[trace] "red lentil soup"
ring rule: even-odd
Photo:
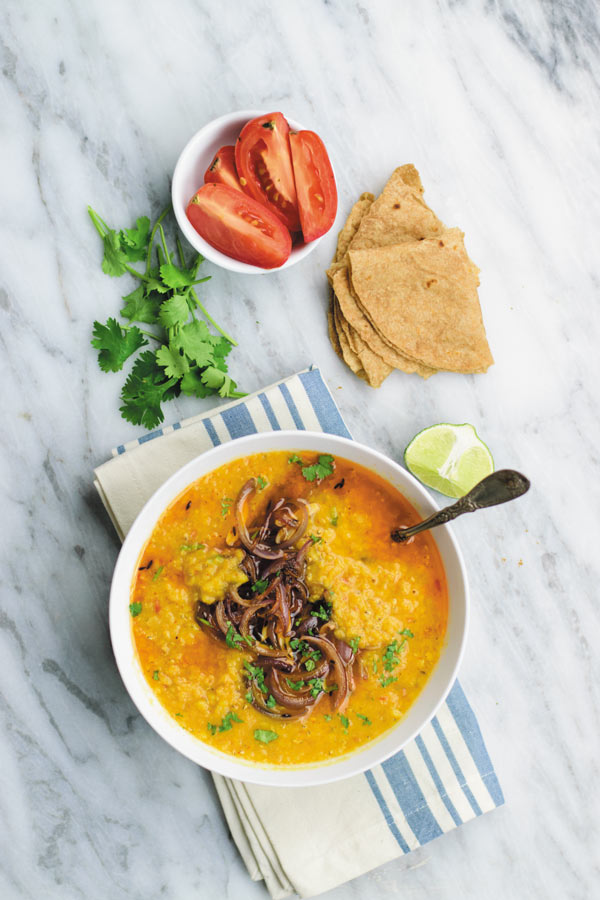
[[[144,675],[160,702],[182,728],[224,753],[263,764],[288,767],[333,760],[353,752],[391,729],[406,713],[428,679],[440,655],[447,624],[447,586],[442,562],[433,537],[426,532],[401,545],[390,539],[393,528],[418,522],[419,516],[403,495],[373,472],[351,461],[300,451],[262,453],[235,460],[194,481],[163,513],[143,550],[132,587],[130,607],[135,644]],[[253,704],[249,681],[256,657],[251,640],[217,634],[208,619],[198,620],[198,605],[210,610],[231,590],[250,593],[248,573],[241,567],[245,553],[235,529],[235,500],[243,486],[254,477],[255,488],[246,506],[248,525],[263,519],[278,497],[305,500],[309,525],[297,545],[308,546],[303,555],[306,584],[323,629],[332,641],[343,642],[354,650],[349,677],[354,687],[344,705],[335,709],[335,685],[318,696],[318,701],[300,718],[272,718]],[[311,691],[310,660],[303,661],[301,686]],[[276,704],[262,682],[266,705]],[[322,655],[315,649],[308,655],[314,659]]]

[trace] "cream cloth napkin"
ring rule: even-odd
[[[274,900],[296,893],[303,897],[313,897],[406,853],[503,802],[502,794],[473,713],[457,683],[436,717],[404,751],[369,772],[331,785],[303,789],[271,788],[249,784],[213,775],[228,826],[253,881],[263,879]],[[311,368],[255,394],[114,449],[113,458],[96,469],[94,483],[120,537],[124,537],[144,503],[171,474],[194,457],[224,441],[257,431],[293,428],[324,431],[350,436],[318,369]]]

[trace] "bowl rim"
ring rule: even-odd
[[[137,657],[129,608],[132,581],[142,549],[163,512],[193,482],[231,461],[255,453],[282,450],[313,450],[305,444],[321,442],[323,451],[352,459],[352,453],[366,455],[372,463],[356,462],[377,472],[376,463],[392,469],[404,485],[392,485],[403,494],[408,486],[413,496],[407,498],[411,503],[420,502],[426,515],[439,508],[427,491],[409,472],[385,454],[357,441],[328,433],[296,430],[282,430],[257,433],[226,441],[198,455],[178,469],[152,494],[138,514],[123,542],[113,573],[109,602],[109,630],[117,667],[130,698],[148,724],[169,744],[184,756],[214,773],[250,783],[272,786],[299,787],[330,783],[357,775],[383,762],[401,750],[420,733],[436,714],[451,690],[464,655],[469,626],[470,606],[468,578],[461,549],[449,524],[435,530],[445,535],[446,551],[435,540],[449,581],[446,556],[454,557],[459,592],[456,597],[449,597],[448,635],[453,604],[458,603],[458,644],[453,649],[453,662],[425,712],[401,741],[391,739],[419,704],[442,660],[448,652],[448,644],[443,647],[436,666],[416,699],[396,726],[351,753],[332,761],[286,767],[270,767],[236,758],[215,749],[180,726],[164,708],[146,681]],[[270,440],[274,445],[267,450],[255,446]],[[389,478],[378,472],[389,483]]]
[[[181,183],[196,159],[202,151],[203,138],[206,146],[206,132],[222,130],[239,122],[240,130],[251,119],[267,114],[268,110],[240,110],[225,114],[209,121],[191,136],[180,153],[174,168],[171,187],[171,203],[179,227],[190,244],[209,261],[221,267],[240,274],[259,275],[281,272],[299,262],[311,253],[325,236],[334,228],[338,215],[328,232],[309,243],[303,243],[293,248],[287,261],[277,268],[267,269],[242,262],[226,255],[212,246],[196,231],[187,218],[185,205],[181,203],[180,196],[183,193]],[[292,130],[307,130],[304,126],[296,120],[284,114]]]

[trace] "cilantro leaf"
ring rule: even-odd
[[[237,386],[231,377],[221,371],[213,366],[207,366],[202,373],[201,378],[203,383],[212,390],[218,392],[221,397],[229,397],[236,398],[245,396],[244,393],[235,391]]]
[[[144,216],[136,219],[136,226],[131,229],[122,229],[119,236],[121,246],[129,261],[138,261],[145,258],[149,238],[150,226],[150,221],[148,217]]]
[[[158,318],[160,323],[166,328],[168,328],[185,323],[189,315],[189,310],[185,300],[180,294],[174,294],[173,296],[163,301],[159,311]]]
[[[98,361],[100,368],[106,372],[111,371],[115,372],[121,370],[128,357],[138,349],[148,343],[138,328],[134,325],[124,330],[114,318],[108,318],[106,326],[94,321],[92,346],[99,350]]]
[[[181,380],[181,390],[185,395],[203,398],[211,395],[211,389],[204,384],[202,380],[202,371],[197,367],[193,367],[185,374]]]
[[[124,404],[119,408],[123,417],[133,424],[142,425],[149,429],[156,428],[164,419],[160,403],[166,398],[167,391],[177,382],[175,378],[164,381],[164,371],[156,365],[155,354],[151,351],[146,351],[139,356],[120,394]]]
[[[178,267],[171,263],[166,263],[160,266],[160,276],[163,283],[169,288],[177,290],[183,288],[188,287],[193,284],[194,278],[191,273],[184,269]]]
[[[120,237],[114,230],[109,229],[103,237],[104,253],[102,264],[102,268],[105,273],[112,277],[118,277],[122,275],[127,271],[126,264],[128,259],[121,247]]]
[[[189,371],[189,365],[185,356],[172,349],[171,346],[163,346],[156,351],[156,359],[159,365],[163,367],[167,376],[172,377],[180,378]]]
[[[141,602],[135,601],[137,602],[132,602],[129,606],[130,613],[132,617],[136,617],[140,614],[142,610],[142,606]]]
[[[261,729],[256,729],[254,732],[254,738],[258,741],[266,744],[278,738],[278,734],[273,731],[269,730]]]
[[[140,284],[135,290],[122,298],[126,305],[121,310],[121,315],[128,320],[151,324],[156,324],[161,298],[152,293],[148,294],[143,284]]]
[[[214,348],[211,341],[211,336],[205,323],[195,320],[183,326],[174,341],[181,350],[193,361],[200,367],[203,367],[213,363],[214,352]]]
[[[312,465],[302,467],[302,474],[307,481],[312,482],[316,480],[320,481],[332,474],[335,467],[334,457],[328,454],[324,454],[318,456],[318,462]]]
[[[215,338],[214,336],[210,335],[211,342],[213,343],[213,351],[214,357],[223,359],[232,351],[232,344],[224,337]]]
[[[160,293],[167,293],[171,290],[164,284],[160,278],[160,273],[158,268],[152,268],[148,271],[145,283],[148,292],[153,291]]]

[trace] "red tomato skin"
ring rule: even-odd
[[[242,187],[239,181],[235,164],[235,147],[232,145],[227,145],[220,148],[215,155],[204,176],[204,183],[218,183],[227,185],[242,192]]]
[[[289,232],[273,212],[242,192],[223,184],[208,183],[202,186],[190,200],[186,212],[189,220],[199,234],[213,247],[228,256],[245,263],[267,269],[280,267],[288,259],[291,251],[291,237]]]
[[[289,126],[284,116],[277,112],[258,117],[248,122],[242,130],[235,146],[235,162],[242,189],[251,197],[265,205],[278,216],[291,233],[299,232],[300,228],[294,177],[289,141]]]
[[[327,232],[334,223],[337,211],[337,190],[332,167],[323,140],[314,132],[310,131],[290,132],[289,139],[297,193],[299,217],[305,242],[309,243]]]

